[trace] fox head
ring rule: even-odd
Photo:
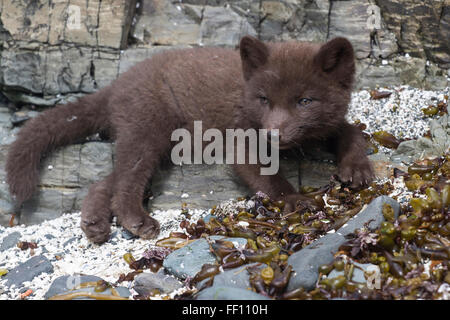
[[[329,136],[332,131],[336,131],[344,120],[350,100],[355,70],[354,55],[351,43],[344,38],[336,38],[324,44],[318,44],[302,42],[264,43],[252,37],[247,36],[242,38],[239,47],[245,84],[244,93],[245,110],[251,113],[246,115],[252,118],[255,126],[274,132],[278,129],[280,149],[286,149],[302,143],[305,139],[314,138],[321,139]]]

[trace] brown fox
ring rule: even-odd
[[[38,183],[40,162],[43,156],[54,149],[99,132],[106,132],[115,140],[116,154],[113,172],[103,180],[92,185],[82,205],[81,227],[91,242],[102,243],[109,239],[111,218],[116,215],[118,223],[134,234],[146,239],[154,237],[159,233],[159,223],[149,216],[142,206],[145,186],[160,163],[172,148],[171,133],[178,128],[185,128],[192,132],[194,120],[201,120],[205,128],[279,129],[279,149],[296,147],[313,140],[328,140],[336,152],[340,178],[356,188],[373,180],[373,171],[365,153],[365,141],[359,129],[349,124],[345,117],[350,100],[355,70],[353,47],[346,38],[336,38],[324,44],[301,42],[267,43],[246,35],[240,42],[239,50],[220,48],[199,48],[168,51],[154,56],[136,65],[106,87],[93,94],[82,97],[77,102],[55,107],[27,122],[10,148],[6,163],[7,178],[12,196],[18,206],[31,197]],[[284,199],[291,210],[301,196],[280,174],[260,176],[260,164],[234,165],[236,172],[253,191],[262,191],[274,199]]]

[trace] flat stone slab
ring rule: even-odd
[[[204,264],[212,264],[216,262],[216,258],[214,254],[210,252],[209,245],[205,239],[199,239],[189,244],[188,244],[181,248],[170,253],[164,260],[163,265],[167,272],[181,279],[185,279],[188,277],[194,277],[201,269]],[[214,240],[223,239],[228,241],[237,242],[239,246],[243,246],[247,243],[247,239],[241,238],[228,238],[220,236],[211,236],[210,238]]]
[[[70,293],[81,292],[85,292],[108,295],[113,295],[109,288],[102,292],[95,292],[93,287],[89,287],[72,290],[76,287],[83,283],[90,282],[96,282],[104,279],[99,277],[91,275],[76,275],[74,276],[66,275],[57,278],[53,282],[49,289],[44,296],[45,299],[48,299],[56,295],[66,294]],[[120,296],[126,298],[131,295],[130,291],[124,287],[115,287]],[[95,300],[90,298],[78,297],[80,298],[75,298],[72,300]]]
[[[168,275],[163,272],[152,273],[146,272],[147,273],[142,273],[136,276],[134,280],[133,289],[141,295],[145,296],[149,294],[152,289],[156,289],[163,293],[169,293],[174,291],[182,287],[183,285],[182,283],[172,276]]]
[[[218,286],[214,285],[199,292],[195,300],[272,300],[267,297],[252,291],[245,289],[234,287]]]
[[[257,270],[260,270],[268,266],[262,263],[253,263],[251,264],[246,264],[242,266],[235,268],[226,270],[221,272],[214,276],[213,284],[214,286],[239,288],[248,290],[251,289],[250,279],[250,275],[246,268],[256,267]],[[209,281],[209,278],[201,281],[195,286],[198,288],[202,288],[203,284]]]
[[[24,282],[33,280],[37,276],[43,273],[53,273],[53,266],[47,258],[42,255],[38,255],[40,256],[35,256],[11,270],[8,273],[5,277],[7,281],[6,284],[8,286],[14,285],[17,287],[21,286]]]
[[[0,246],[0,252],[6,251],[7,250],[13,247],[17,244],[21,237],[21,236],[20,232],[12,232],[12,233],[5,237],[3,239]]]
[[[384,218],[382,214],[382,208],[385,203],[390,204],[394,210],[396,218],[398,215],[400,207],[398,203],[390,197],[384,196],[380,196],[372,201],[365,209],[352,218],[342,227],[334,233],[328,233],[289,257],[288,262],[292,267],[294,272],[290,279],[287,290],[292,290],[301,287],[310,290],[314,288],[319,274],[318,269],[320,265],[331,263],[334,258],[334,254],[342,244],[348,240],[344,236],[354,232],[354,230],[362,227],[368,222],[370,228],[375,228],[379,227]]]

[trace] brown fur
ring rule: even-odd
[[[159,223],[147,214],[142,205],[145,186],[162,159],[171,149],[170,137],[173,130],[183,127],[192,132],[194,120],[203,120],[203,130],[210,128],[253,128],[280,129],[280,148],[291,148],[313,140],[325,140],[334,141],[341,177],[357,186],[368,182],[374,175],[365,154],[365,144],[361,133],[344,119],[350,97],[354,74],[354,60],[352,45],[344,38],[337,38],[323,45],[297,42],[265,44],[251,37],[241,39],[240,51],[217,48],[188,49],[166,52],[140,63],[122,75],[109,86],[74,103],[57,107],[26,123],[9,150],[6,168],[10,190],[18,205],[30,198],[38,182],[40,159],[55,148],[100,131],[107,131],[116,141],[116,156],[114,170],[107,178],[91,186],[83,205],[81,226],[88,238],[100,244],[109,238],[111,215],[117,216],[118,222],[131,232],[143,238],[151,238],[159,233]],[[259,176],[259,165],[235,165],[236,171],[252,190],[265,192],[274,198],[285,198],[290,209],[301,196],[281,175]],[[297,104],[300,98],[313,99],[308,105]]]

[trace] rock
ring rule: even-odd
[[[301,182],[302,186],[319,187],[326,185],[330,182],[332,175],[338,172],[336,163],[322,161],[306,160],[302,160],[300,163],[300,172]]]
[[[239,267],[231,269],[228,269],[214,276],[213,285],[217,287],[229,287],[245,289],[250,290],[251,288],[250,279],[250,275],[247,269],[254,267],[258,270],[264,269],[268,265],[260,263],[252,263],[254,264],[249,264]],[[197,288],[201,288],[203,284],[209,280],[209,278],[202,281],[196,285]]]
[[[347,1],[314,0],[282,1],[255,0],[233,1],[190,1],[174,2],[159,0],[140,1],[136,10],[136,0],[100,1],[67,0],[55,3],[37,1],[30,5],[19,2],[5,2],[0,15],[0,41],[4,43],[0,57],[0,66],[2,73],[0,84],[13,100],[49,106],[60,100],[59,94],[68,95],[93,92],[109,84],[125,68],[119,67],[126,52],[162,46],[185,46],[212,45],[234,47],[243,34],[257,35],[262,40],[279,41],[290,40],[325,41],[337,36],[347,36],[355,46],[356,55],[359,59],[372,58],[369,70],[361,74],[363,85],[373,85],[375,80],[382,84],[404,84],[425,85],[430,88],[443,88],[449,84],[445,74],[450,65],[448,42],[450,31],[450,11],[444,2],[428,0],[418,5],[412,0],[379,0],[375,5],[363,0]],[[382,70],[384,66],[374,63],[381,59],[392,59],[400,52],[408,53],[423,65],[427,59],[436,64],[426,69],[426,78],[416,78],[409,82],[403,78],[410,78],[414,73],[400,71],[396,76],[394,69]],[[367,26],[373,17],[381,23],[374,28]],[[415,61],[410,61],[404,66],[415,69]],[[382,73],[387,75],[386,82],[382,82]]]
[[[271,300],[267,297],[262,295],[246,289],[232,287],[218,286],[214,285],[201,291],[196,295],[196,300]]]
[[[249,10],[259,11],[259,24],[255,27],[258,31],[259,37],[263,40],[277,41],[282,40],[297,40],[322,42],[327,41],[328,25],[330,10],[330,1],[326,0],[301,0],[297,1],[261,1],[260,7],[256,6]]]
[[[61,294],[72,289],[81,283],[97,281],[102,280],[100,277],[88,275],[82,275],[72,276],[67,275],[56,278],[53,282],[50,287],[43,297],[46,299]]]
[[[389,178],[393,173],[393,167],[402,167],[404,170],[404,166],[401,165],[396,163],[395,165],[390,161],[389,156],[383,153],[379,152],[368,156],[368,157],[371,161],[372,166],[376,177],[381,179],[384,178]]]
[[[370,3],[363,0],[357,0],[353,1],[336,1],[332,2],[329,20],[329,39],[340,36],[344,36],[348,38],[354,47],[356,58],[361,59],[367,58],[372,55],[375,58],[385,58],[397,52],[398,49],[395,36],[386,29],[380,18],[378,25],[374,24],[374,26],[369,28],[371,17],[369,14],[372,12],[369,7]],[[373,46],[375,37],[378,44],[377,46]]]
[[[71,145],[51,153],[43,162],[41,166],[41,175],[40,184],[41,186],[33,197],[23,205],[21,213],[17,218],[19,223],[26,224],[37,224],[45,220],[59,217],[62,213],[67,212],[79,211],[83,200],[91,183],[96,181],[109,174],[112,170],[113,156],[113,148],[110,143],[96,142],[89,142],[84,144]],[[12,213],[14,208],[9,193],[7,183],[0,183],[0,216],[8,216]],[[0,164],[3,169],[6,160],[7,150],[4,153],[0,154]],[[6,174],[0,169],[0,179],[3,181]],[[5,218],[2,224],[6,226],[9,219]]]
[[[288,285],[288,290],[292,290],[301,287],[309,290],[313,289],[318,277],[318,267],[323,264],[330,264],[333,260],[333,255],[344,242],[346,242],[345,235],[352,233],[356,229],[363,227],[367,222],[371,221],[369,225],[370,228],[377,228],[384,219],[382,212],[383,204],[387,203],[391,205],[397,218],[399,211],[399,204],[394,200],[386,196],[380,196],[372,201],[366,208],[351,219],[342,227],[334,233],[328,233],[310,244],[306,247],[290,256],[288,262],[293,268],[293,274]]]
[[[142,7],[140,15],[137,17],[137,21],[131,32],[132,37],[140,43],[146,45],[197,45],[200,39],[200,27],[197,21],[185,12],[181,4],[168,2],[163,0],[154,0],[141,2]]]
[[[79,156],[79,186],[82,188],[86,188],[94,179],[98,181],[110,174],[113,168],[113,147],[110,143],[98,142],[91,142],[82,145]]]
[[[45,300],[57,295],[65,294],[75,292],[86,292],[95,293],[94,288],[90,287],[82,288],[74,290],[73,289],[83,283],[90,282],[96,282],[104,279],[99,277],[90,275],[76,275],[72,276],[66,275],[57,278],[53,281],[50,287],[44,296]],[[127,288],[123,287],[115,287],[120,296],[126,298],[130,296],[131,294]],[[113,294],[109,288],[103,292],[96,294],[102,294],[109,295]],[[94,300],[92,299],[79,297],[81,298],[76,298],[73,300]]]
[[[129,1],[123,0],[104,2],[97,0],[86,2],[79,0],[69,2],[64,0],[54,4],[47,1],[36,1],[29,5],[25,5],[21,2],[9,2],[3,6],[0,16],[2,28],[8,35],[8,43],[1,52],[0,65],[2,72],[1,82],[3,89],[15,92],[22,92],[26,95],[14,95],[18,102],[23,100],[30,93],[44,98],[33,100],[39,104],[46,104],[45,100],[52,100],[61,93],[85,92],[91,92],[104,86],[117,77],[119,50],[126,46],[128,35],[135,9],[136,0]]]
[[[381,0],[376,2],[381,10],[381,14],[388,27],[396,36],[399,45],[405,53],[409,53],[411,56],[425,58],[446,66],[448,69],[450,62],[450,53],[448,45],[448,39],[450,35],[450,12],[447,2],[428,0],[418,2],[411,0]]]
[[[79,238],[75,237],[71,237],[71,238],[64,242],[63,247],[65,247],[71,243],[77,240]]]
[[[199,239],[189,244],[188,244],[181,248],[170,253],[164,260],[163,265],[167,272],[181,279],[185,279],[188,277],[194,277],[201,269],[204,264],[212,264],[216,261],[216,257],[210,251],[208,243],[205,239]],[[239,246],[244,246],[247,242],[247,240],[243,238],[227,238],[220,236],[209,237],[214,240],[223,239],[228,241],[237,242]]]
[[[14,285],[17,287],[21,286],[24,282],[33,280],[37,276],[43,273],[53,273],[53,267],[49,260],[43,255],[33,257],[9,271],[5,278],[7,280],[6,285],[9,286]]]
[[[194,165],[172,166],[159,169],[155,174],[152,180],[151,190],[153,195],[153,199],[149,201],[149,210],[156,210],[179,209],[182,203],[186,203],[189,208],[210,208],[220,202],[225,200],[234,199],[250,193],[248,189],[240,182],[239,178],[235,176],[230,166],[224,164],[212,165],[200,164],[202,165]],[[184,194],[190,195],[186,198],[180,198]]]
[[[255,29],[250,25],[244,17],[242,17],[229,8],[215,7],[206,6],[203,11],[202,22],[200,28],[200,38],[199,40],[202,45],[209,46],[222,46],[233,47],[239,44],[241,38],[246,35],[257,36]]]
[[[423,59],[411,57],[407,58],[401,55],[394,58],[391,63],[395,71],[395,73],[398,78],[398,83],[408,84],[415,87],[421,87],[425,80],[426,72],[426,61]]]
[[[122,237],[126,239],[126,240],[130,240],[133,239],[138,238],[137,236],[133,234],[129,231],[125,229],[122,229],[121,232]]]
[[[392,153],[391,159],[400,160],[407,162],[411,162],[420,158],[428,156],[430,157],[435,156],[440,156],[446,152],[450,147],[450,116],[446,114],[430,121],[430,127],[431,139],[425,137],[421,137],[416,140],[410,140],[401,142],[396,150]]]
[[[163,272],[154,273],[150,273],[146,272],[140,274],[135,277],[133,285],[133,289],[141,295],[144,296],[148,296],[152,289],[156,289],[163,293],[170,293],[184,286],[182,283],[172,276],[168,275]]]
[[[356,88],[359,89],[375,88],[377,85],[382,86],[390,86],[394,85],[399,82],[399,80],[392,65],[384,65],[380,62],[373,59],[364,59],[356,61]]]
[[[146,48],[130,48],[122,52],[121,55],[119,65],[119,74],[128,71],[132,67],[138,63],[146,59],[151,58],[154,54],[170,50],[187,48],[191,47],[186,45],[168,46],[159,45],[154,47]]]
[[[39,115],[39,112],[31,110],[23,110],[16,112],[12,115],[10,120],[13,126],[19,125],[23,123],[31,118],[35,117]]]
[[[439,68],[436,64],[430,63],[426,65],[426,76],[424,84],[425,89],[443,90],[447,87],[449,86],[449,79],[450,77],[446,74],[444,69]],[[450,69],[447,71],[450,72]]]
[[[13,247],[15,247],[19,240],[20,240],[21,236],[20,232],[16,232],[18,231],[10,233],[8,236],[7,236],[3,238],[3,239],[0,246],[0,252],[6,251],[7,250]]]
[[[202,5],[190,4],[174,3],[158,0],[143,2],[143,7],[131,34],[139,43],[145,46],[154,45],[172,46],[187,45],[226,46],[233,47],[238,44],[241,37],[248,34],[256,36],[257,33],[251,24],[242,16],[230,7]]]
[[[18,129],[13,127],[11,123],[11,116],[10,111],[8,108],[1,106],[0,109],[0,146],[7,145],[11,143],[15,138],[15,134],[17,133]]]
[[[99,0],[85,2],[81,0],[74,0],[69,3],[62,1],[52,3],[45,1],[36,1],[28,5],[22,2],[5,2],[2,9],[1,18],[4,29],[8,31],[12,39],[16,41],[31,41],[30,46],[40,43],[47,43],[54,46],[63,42],[72,43],[83,46],[93,46],[119,48],[125,45],[131,20],[136,4],[135,0],[129,1],[123,0],[103,2]]]
[[[367,29],[367,22],[370,17],[369,3],[365,0],[345,1],[315,0],[280,1],[260,0],[229,1],[223,0],[194,0],[174,1],[152,0],[141,1],[136,13],[136,0],[92,1],[72,0],[52,2],[36,0],[26,4],[22,1],[3,1],[0,17],[0,39],[2,46],[0,53],[0,85],[5,96],[12,101],[48,107],[69,101],[102,88],[139,61],[165,50],[203,45],[234,47],[242,35],[249,34],[264,40],[277,41],[294,40],[325,41],[337,36],[347,36],[354,44],[357,57],[357,88],[369,88],[402,84],[440,89],[447,87],[450,63],[448,46],[450,10],[442,1],[425,0],[419,4],[412,0],[381,0],[375,2],[381,11],[379,28]],[[17,216],[16,222],[30,224],[57,217],[63,212],[79,211],[90,184],[107,174],[112,168],[112,144],[98,144],[78,145],[60,149],[45,162],[39,192],[25,206],[21,217]],[[191,208],[209,208],[218,202],[250,193],[226,166],[186,166],[160,170],[152,182],[153,200],[149,202],[152,210],[178,209],[183,201]],[[7,225],[14,210],[5,181],[4,166],[7,148],[19,130],[11,125],[11,115],[2,96],[0,110],[0,225]],[[305,162],[301,164],[302,180],[305,185],[318,186],[325,184],[335,169],[332,163]],[[424,150],[433,154],[447,145],[442,140],[434,144],[422,137],[416,142],[400,146],[400,150]],[[39,113],[35,111],[22,115],[22,110],[13,115],[12,121],[17,124]],[[288,179],[298,185],[297,168],[291,167],[286,172]],[[189,198],[181,199],[181,194],[189,193]],[[397,157],[407,159],[406,153]]]
[[[356,64],[357,68],[356,76],[357,80],[357,89],[369,88],[373,88],[377,86],[387,87],[388,86],[394,86],[400,84],[406,84],[417,87],[421,87],[423,85],[426,78],[426,61],[420,58],[406,57],[398,55],[389,60],[385,60],[388,64],[384,64],[380,61],[372,59],[368,59],[358,60]]]

